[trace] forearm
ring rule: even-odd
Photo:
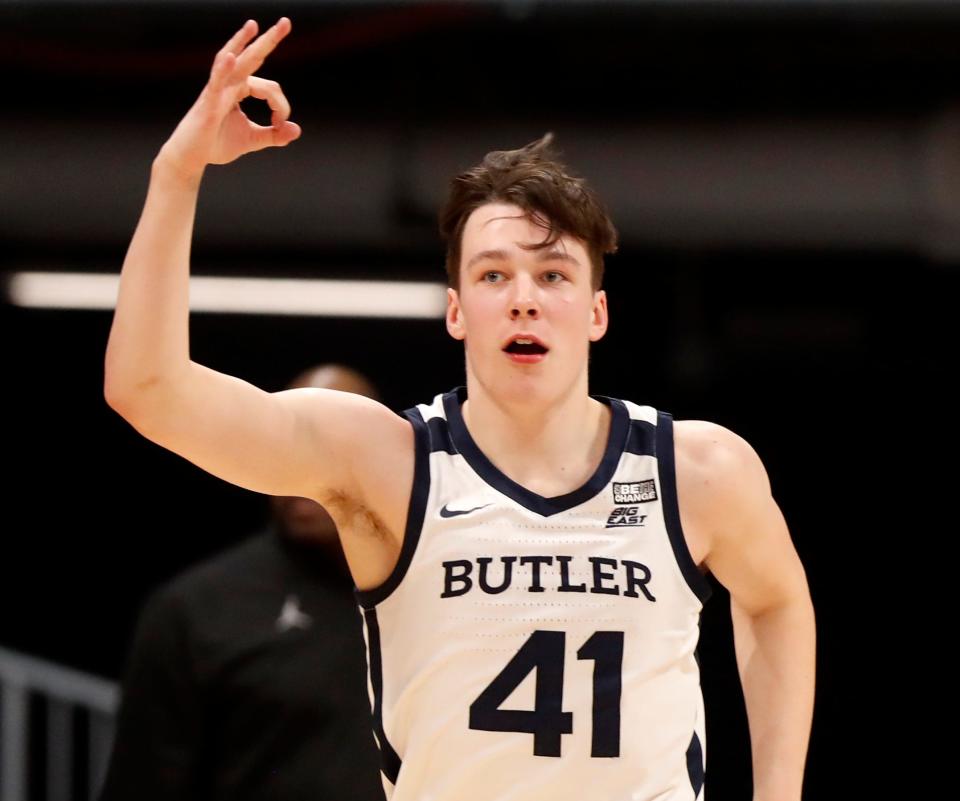
[[[112,402],[131,402],[184,370],[189,365],[189,265],[191,241],[201,175],[186,176],[169,167],[161,153],[153,163],[150,183],[143,211],[127,252],[121,274],[118,298],[106,354],[105,369],[105,393]]]
[[[193,106],[182,119],[154,161],[146,202],[122,269],[117,304],[105,359],[105,394],[109,403],[124,415],[134,408],[138,419],[151,416],[152,408],[171,416],[169,398],[191,382],[178,380],[191,368],[189,356],[189,269],[190,249],[200,181],[207,164],[227,164],[248,153],[270,147],[285,146],[300,135],[300,128],[289,120],[290,106],[277,84],[251,74],[292,28],[289,18],[284,17],[256,40],[257,24],[249,19],[217,53],[207,82]],[[271,109],[271,126],[259,126],[249,121],[238,103],[250,95],[267,101]]]
[[[751,741],[754,792],[752,801],[800,801],[805,763],[812,720],[815,680],[815,617],[808,594],[754,617],[732,605],[737,662],[747,711]]]

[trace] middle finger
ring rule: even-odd
[[[237,66],[241,73],[248,76],[252,75],[263,63],[265,59],[276,46],[290,31],[292,27],[291,21],[286,17],[281,17],[276,24],[266,31],[243,51],[239,56]]]

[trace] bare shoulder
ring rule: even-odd
[[[729,488],[746,485],[743,489],[752,490],[764,489],[769,493],[769,482],[766,471],[758,454],[746,440],[731,430],[715,423],[699,420],[684,420],[674,422],[675,455],[679,482],[682,478],[688,490],[697,494],[691,500],[706,502],[715,502],[727,497]]]
[[[379,402],[358,394],[328,389],[310,387],[293,389],[275,393],[275,397],[294,408],[302,419],[323,438],[334,437],[342,441],[351,443],[360,450],[382,446],[407,447],[412,454],[413,446],[412,429],[408,421]]]

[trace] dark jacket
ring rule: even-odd
[[[270,531],[253,538],[178,577],[151,597],[140,619],[125,675],[114,750],[100,801],[382,801],[383,795],[366,686],[366,671],[361,621],[349,580],[315,548],[291,545]]]

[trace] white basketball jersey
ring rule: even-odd
[[[705,766],[705,723],[696,652],[702,606],[711,587],[694,563],[681,531],[675,482],[672,417],[653,408],[598,396],[613,412],[608,444],[596,473],[578,490],[551,499],[539,496],[506,477],[478,450],[460,414],[466,391],[462,387],[406,412],[415,430],[415,475],[402,551],[393,575],[378,589],[358,592],[368,650],[369,686],[387,799],[402,801],[701,801]]]

